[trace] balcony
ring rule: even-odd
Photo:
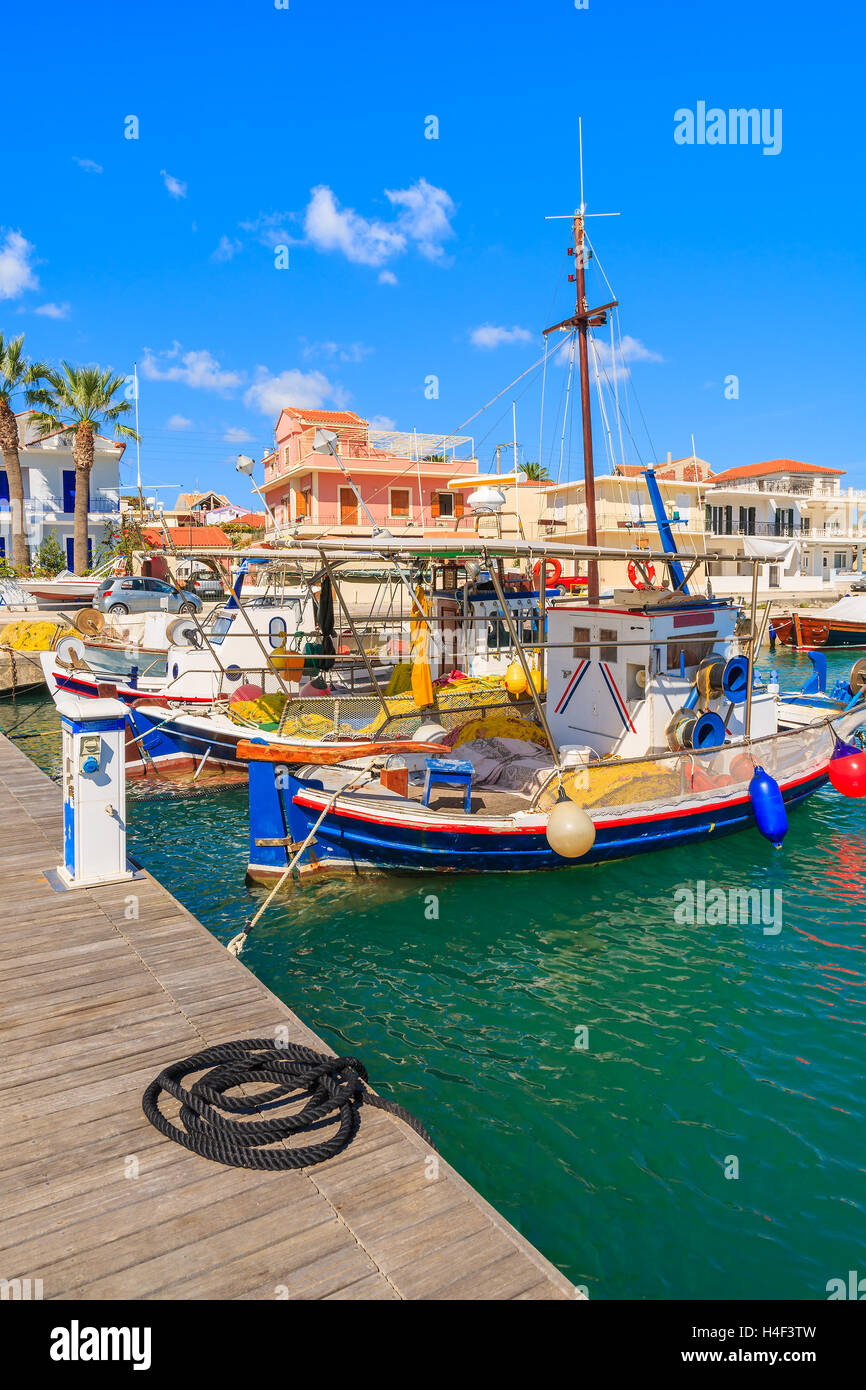
[[[340,426],[335,448],[341,460],[356,465],[362,462],[383,470],[394,461],[422,465],[426,462],[464,466],[475,461],[474,436],[447,435]],[[297,470],[310,471],[337,467],[332,455],[313,453],[315,429],[308,429],[296,437],[293,446],[297,451],[297,460],[286,459],[284,446],[264,459],[264,481],[268,484]],[[457,454],[468,445],[469,454]]]
[[[64,512],[62,499],[50,496],[44,496],[40,498],[26,498],[24,504],[25,516],[29,522],[51,518],[72,517],[74,512]],[[92,517],[96,516],[119,519],[121,515],[119,501],[108,497],[94,496],[89,500],[88,515]],[[9,500],[2,500],[0,504],[0,516],[9,516],[11,511]]]
[[[846,528],[842,522],[832,522],[821,525],[812,525],[810,521],[805,520],[791,524],[786,523],[774,524],[757,523],[752,526],[743,526],[735,523],[729,528],[724,527],[708,528],[706,534],[714,536],[732,536],[736,537],[749,535],[779,539],[818,539],[827,538],[842,539],[849,536],[853,538],[866,536],[866,528],[853,526]]]

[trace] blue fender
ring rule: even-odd
[[[749,785],[749,796],[759,831],[777,848],[781,847],[785,835],[788,829],[788,817],[781,791],[777,781],[760,766],[756,766]]]

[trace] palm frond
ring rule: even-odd
[[[66,430],[65,422],[59,415],[49,410],[33,412],[30,423],[38,438],[43,438],[50,434]]]

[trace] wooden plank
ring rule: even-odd
[[[140,1109],[143,1088],[170,1061],[217,1042],[244,1036],[276,1037],[278,1028],[297,1041],[326,1052],[328,1048],[152,878],[57,896],[41,874],[60,858],[60,791],[0,736],[0,1027],[8,1064],[0,1105],[0,1249],[5,1278],[42,1278],[46,1298],[183,1298],[377,1300],[436,1297],[574,1298],[573,1288],[440,1158],[433,1173],[428,1145],[393,1117],[364,1106],[358,1133],[348,1151],[311,1170],[269,1173],[223,1167],[173,1145],[148,1124]],[[137,898],[138,916],[126,921],[129,893]],[[177,1115],[177,1103],[166,1101],[165,1114]]]

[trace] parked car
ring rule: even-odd
[[[104,581],[97,591],[93,606],[101,612],[120,615],[132,612],[157,611],[192,613],[202,611],[202,602],[195,594],[182,591],[167,581],[142,576],[142,577],[113,578]]]
[[[194,593],[197,597],[206,602],[214,601],[218,602],[224,599],[226,595],[225,587],[219,578],[212,573],[200,572],[191,576],[185,583],[185,591]]]

